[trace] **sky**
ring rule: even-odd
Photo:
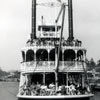
[[[31,32],[31,0],[0,0],[0,67],[4,70],[8,71],[9,70],[18,70],[20,69],[21,55],[21,50],[25,45],[28,38]],[[75,38],[77,38],[82,41],[83,45],[87,50],[87,58],[89,59],[93,58],[95,60],[93,61],[98,61],[100,58],[100,16],[100,0],[73,0],[73,10],[74,28],[74,34]],[[42,15],[44,16],[45,22],[53,22],[57,16],[53,16],[56,15],[57,15],[59,11],[59,7],[57,10],[54,10],[54,8],[45,7],[41,6],[38,6],[37,9],[37,24],[40,23],[41,19],[40,21]],[[68,20],[67,19],[67,7],[66,9],[65,28],[64,28],[66,39],[67,39],[68,32],[67,27]],[[50,2],[55,0],[37,0],[38,3],[43,2]],[[67,0],[61,0],[63,1],[67,3]],[[53,13],[56,12],[56,14]]]

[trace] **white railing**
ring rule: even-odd
[[[64,66],[67,67],[71,67],[69,66],[73,67],[71,66],[75,67],[75,61],[64,61]]]
[[[55,62],[53,61],[39,61],[35,62],[37,61],[33,61],[31,62],[27,62],[21,63],[21,71],[53,71],[55,68]]]
[[[21,71],[54,71],[56,67],[55,61],[39,61],[35,62],[37,61],[33,61],[31,62],[27,62],[21,63]],[[60,61],[59,64],[59,70],[61,71],[65,70],[68,71],[68,70],[73,71],[75,70],[76,71],[77,70],[78,71],[82,70],[81,71],[83,70],[82,62],[72,61]]]

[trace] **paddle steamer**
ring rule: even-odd
[[[59,4],[61,7],[61,9],[56,20],[55,19],[55,24],[45,24],[43,23],[36,28],[36,10],[38,5],[40,5],[35,1],[37,0],[32,0],[32,33],[30,34],[30,38],[27,42],[25,47],[21,50],[23,62],[22,60],[21,65],[21,70],[20,79],[19,92],[17,96],[19,100],[56,100],[85,100],[89,100],[93,95],[91,92],[90,86],[89,86],[86,73],[87,70],[85,61],[86,59],[86,49],[82,47],[82,42],[77,39],[74,38],[73,33],[73,21],[72,4],[72,0],[68,0],[68,4],[64,3],[59,0]],[[68,37],[66,40],[63,35],[63,34],[65,18],[65,11],[67,6],[68,8]],[[62,18],[60,26],[58,23],[60,17]],[[39,35],[37,38],[37,33],[36,29],[38,29],[38,33]],[[43,21],[43,17],[41,17],[42,23]],[[53,2],[51,5],[53,6]]]

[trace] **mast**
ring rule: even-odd
[[[31,41],[33,41],[33,39],[36,39],[36,0],[32,0],[32,30],[31,37]]]
[[[59,67],[59,63],[60,53],[62,40],[63,32],[64,25],[65,13],[65,4],[62,4],[62,9],[63,7],[62,12],[63,10],[62,21],[62,25],[60,38],[59,43],[57,55],[58,59],[57,57],[57,64],[55,72],[55,76],[56,84],[56,92],[58,88],[58,77]]]
[[[69,35],[68,39],[70,42],[73,41],[74,37],[73,36],[73,18],[72,5],[72,0],[68,0],[68,16],[69,28]]]

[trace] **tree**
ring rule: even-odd
[[[88,70],[92,70],[95,69],[96,65],[96,64],[93,58],[91,58],[90,61],[88,61],[87,67],[88,65]]]
[[[98,72],[100,72],[100,58],[97,62],[97,64],[95,70]]]
[[[97,66],[95,67],[100,67],[100,58],[97,62]]]
[[[0,66],[0,78],[9,74],[8,72],[2,70]]]

